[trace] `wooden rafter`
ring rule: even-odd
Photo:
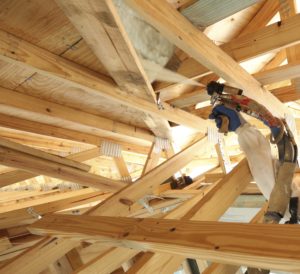
[[[129,141],[143,144],[145,140],[149,142],[149,141],[153,140],[153,136],[149,131],[145,130],[118,122],[106,118],[91,114],[78,110],[40,99],[4,88],[0,88],[0,91],[3,95],[0,100],[1,105],[5,105],[17,110],[27,111],[38,114],[57,118],[61,121],[68,121],[73,123],[73,129],[79,124],[86,126],[95,131],[99,131],[100,135],[122,139]]]
[[[62,82],[69,86],[81,88],[88,92],[100,97],[99,100],[103,97],[119,104],[128,106],[140,111],[180,124],[206,132],[207,126],[207,121],[189,113],[179,109],[175,109],[164,102],[162,109],[158,109],[157,105],[153,103],[129,94],[121,90],[110,81],[102,76],[81,66],[49,52],[3,31],[0,31],[0,60],[10,63],[19,65],[24,68],[28,68],[37,72],[43,75]],[[12,50],[11,45],[15,46]]]
[[[58,178],[63,180],[70,181],[80,184],[109,191],[116,191],[120,189],[126,185],[119,181],[113,180],[97,175],[72,167],[66,165],[53,160],[45,159],[38,156],[39,151],[32,148],[28,149],[26,153],[19,148],[24,146],[17,144],[14,148],[11,146],[5,146],[1,143],[0,150],[0,162],[4,165],[25,170],[31,173],[36,174],[41,174]],[[36,153],[32,153],[33,150]],[[13,142],[9,142],[13,144]]]
[[[8,172],[0,174],[0,187],[2,187],[32,178],[33,178],[39,175],[27,171],[21,170],[13,170]],[[100,156],[99,148],[95,148],[97,149],[93,149],[73,154],[66,157],[67,159],[71,159],[78,162],[83,162],[97,157]]]
[[[300,241],[298,238],[298,228],[292,225],[282,226],[274,224],[247,224],[211,222],[204,221],[200,222],[154,219],[144,219],[107,217],[73,216],[50,215],[32,225],[29,229],[34,233],[45,235],[58,235],[65,237],[76,237],[84,239],[93,239],[136,249],[142,249],[147,248],[157,252],[162,252],[215,261],[236,264],[245,264],[251,266],[263,268],[273,268],[285,271],[299,271],[300,267],[299,261],[300,257],[297,252]],[[266,240],[269,244],[269,248],[265,246]],[[282,245],[283,241],[289,244]]]
[[[105,66],[108,71],[119,87],[130,94],[134,94],[139,97],[145,98],[149,101],[156,102],[155,94],[137,55],[127,35],[117,11],[112,1],[94,1],[84,2],[75,0],[71,2],[62,0],[56,0],[56,2],[63,10],[67,16],[83,37],[97,57]],[[169,126],[166,120],[158,119],[154,116],[146,116],[144,120],[157,137],[171,138]],[[153,119],[154,127],[147,121]],[[104,14],[103,19],[97,15]]]
[[[149,172],[135,183],[129,185],[117,193],[106,200],[100,205],[95,207],[86,214],[90,216],[113,215],[126,216],[130,214],[130,209],[132,205],[144,196],[152,193],[153,189],[189,162],[190,162],[195,154],[199,153],[199,150],[204,149],[207,139],[203,138],[169,159],[153,170]],[[27,271],[30,273],[40,272],[48,265],[58,259],[71,249],[77,245],[73,241],[66,243],[60,241],[54,245],[52,243],[56,239],[45,238],[33,246],[25,252],[6,264],[1,269],[1,273],[11,273],[12,270],[15,274]],[[23,267],[21,269],[18,263],[21,263]],[[27,261],[26,266],[23,264]],[[63,248],[59,248],[60,244]],[[49,256],[49,252],[51,252],[51,256]],[[41,254],[38,256],[34,256],[37,254]]]
[[[62,139],[76,141],[76,142],[85,143],[97,146],[101,146],[102,141],[108,141],[120,144],[123,150],[130,151],[142,154],[147,154],[151,144],[149,142],[148,146],[142,146],[135,143],[134,144],[126,142],[109,137],[110,138],[105,138],[92,134],[81,132],[75,130],[67,129],[56,126],[46,124],[27,120],[20,118],[7,115],[0,114],[0,125],[6,128],[15,129],[21,131],[29,132],[51,137],[54,137]]]

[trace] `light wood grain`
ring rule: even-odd
[[[82,217],[74,216],[68,216],[50,215],[45,218],[37,222],[29,228],[31,231],[38,234],[46,234],[58,235],[66,237],[80,237],[83,239],[92,239],[106,241],[110,243],[137,249],[147,249],[158,252],[171,253],[188,257],[206,259],[219,262],[223,262],[235,264],[241,264],[263,268],[273,268],[285,271],[299,271],[300,267],[298,250],[300,244],[298,227],[291,225],[242,224],[230,223],[185,221],[154,219],[143,219],[107,217],[96,217],[86,216]],[[288,244],[283,245],[283,241]],[[265,247],[268,242],[268,248]]]

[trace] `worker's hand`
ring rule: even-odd
[[[209,119],[214,119],[216,123],[216,126],[220,129],[222,126],[222,121],[221,116],[225,116],[228,117],[229,121],[228,131],[234,131],[241,126],[241,121],[238,112],[229,108],[228,108],[223,105],[219,105],[215,107],[214,107],[211,114],[209,115]]]

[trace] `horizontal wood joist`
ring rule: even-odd
[[[98,95],[100,100],[104,98],[111,100],[115,102],[138,110],[173,122],[179,124],[206,132],[207,128],[207,122],[201,118],[179,109],[174,108],[163,102],[163,107],[159,108],[156,104],[129,94],[120,89],[108,79],[97,73],[45,50],[16,37],[4,31],[0,31],[0,60],[10,63],[17,64],[22,67],[54,79],[54,78],[73,87],[78,87],[83,89],[88,92]]]
[[[73,237],[101,241],[130,248],[182,255],[186,257],[204,259],[224,263],[245,265],[267,269],[273,269],[296,272],[300,270],[300,256],[297,251],[300,244],[298,226],[291,225],[263,224],[244,224],[217,222],[152,219],[142,219],[118,217],[65,216],[55,215],[49,215],[29,227],[30,232],[40,235],[58,235],[62,237]]]
[[[122,146],[122,150],[134,152],[141,154],[148,154],[150,147],[151,143],[145,146],[139,145],[135,143],[134,144],[111,138],[105,138],[95,135],[87,133],[69,129],[63,128],[56,126],[23,119],[18,117],[15,117],[3,114],[0,114],[0,126],[11,129],[33,133],[46,136],[53,137],[61,139],[69,140],[93,145],[100,147],[102,142],[105,141],[116,143]]]
[[[280,22],[262,28],[253,30],[253,32],[247,33],[236,38],[231,41],[220,46],[220,48],[236,61],[241,62],[275,50],[286,48],[292,45],[300,43],[300,35],[298,30],[300,26],[300,14]],[[193,58],[189,58],[183,61],[177,71],[179,73],[186,76],[186,77],[195,79],[206,75],[210,73],[209,69],[202,65]],[[163,98],[163,89],[172,89],[172,84],[161,84],[163,85],[158,85],[157,90],[162,92],[162,100]]]
[[[90,216],[112,215],[121,216],[128,216],[131,212],[131,206],[147,194],[152,194],[154,189],[161,183],[183,167],[192,160],[194,155],[199,153],[203,148],[204,150],[208,138],[203,138],[182,151],[178,153],[148,173],[133,184],[127,186],[127,187],[110,197],[98,206],[95,207],[86,214]],[[74,246],[76,246],[73,241],[60,241],[57,245],[53,246],[51,239],[47,237],[13,260],[9,262],[0,269],[0,273],[9,273],[22,274],[27,271],[27,273],[38,273],[45,269],[47,265],[53,262],[61,257]],[[61,249],[57,248],[61,245]],[[41,260],[45,263],[41,264]]]
[[[1,220],[0,229],[25,225],[35,222],[36,216],[32,215],[28,213],[31,207],[35,213],[41,216],[47,214],[56,212],[94,202],[99,202],[106,199],[110,194],[105,193],[101,191],[94,191],[93,189],[85,188],[85,189],[70,191],[63,193],[59,193],[52,195],[48,197],[44,197],[33,200],[27,201],[14,205],[2,206],[2,212],[0,212],[0,216]]]
[[[277,97],[280,101],[284,102],[288,102],[300,100],[300,93],[298,89],[293,85],[288,86],[279,88],[278,88],[271,90],[272,94]]]
[[[4,165],[24,170],[31,173],[45,175],[56,178],[77,183],[83,185],[100,189],[104,191],[116,191],[127,185],[124,182],[113,180],[78,169],[55,160],[54,158],[59,156],[49,155],[48,159],[45,158],[45,152],[41,153],[42,157],[39,156],[40,151],[35,149],[11,142],[7,146],[3,141],[0,145],[0,163]],[[68,159],[64,160],[68,162]]]
[[[33,178],[39,175],[40,174],[34,174],[34,173],[23,170],[13,170],[5,173],[0,174],[0,187],[4,187],[5,186],[23,181],[29,179]],[[79,162],[83,162],[97,157],[100,156],[100,152],[98,148],[94,148],[96,149],[92,149],[85,151],[69,155],[64,159],[71,159],[74,161]]]
[[[300,76],[300,60],[298,60],[278,67],[276,68],[265,70],[257,73],[253,75],[261,84],[266,85],[286,80],[293,79],[294,79]]]
[[[218,47],[213,42],[166,2],[161,2],[157,0],[152,0],[148,1],[126,0],[129,5],[143,16],[145,20],[159,30],[166,38],[184,51],[196,60],[221,77],[229,83],[244,90],[244,94],[264,105],[268,109],[276,116],[283,117],[287,111],[286,107],[268,91],[262,88],[260,83],[245,70],[231,57]]]
[[[79,110],[68,107],[55,103],[44,100],[5,88],[0,87],[0,91],[2,95],[0,99],[0,112],[5,113],[7,110],[10,114],[14,109],[26,112],[37,114],[41,116],[60,119],[57,121],[68,121],[75,125],[83,125],[91,129],[98,130],[100,134],[111,136],[115,138],[123,139],[127,141],[135,142],[139,144],[144,144],[154,140],[154,136],[149,131],[115,121]]]

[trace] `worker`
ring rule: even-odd
[[[269,202],[269,206],[264,218],[264,223],[279,223],[285,214],[289,204],[292,193],[291,185],[296,165],[297,153],[297,148],[292,135],[287,126],[283,121],[275,117],[264,107],[248,97],[242,95],[242,90],[227,86],[213,81],[207,85],[208,94],[212,97],[212,103],[215,105],[209,119],[214,119],[217,127],[223,131],[234,131],[238,136],[239,143],[247,158],[251,172],[258,186],[265,197]],[[277,172],[274,171],[271,149],[269,143],[259,131],[244,120],[240,112],[246,113],[264,122],[271,129],[272,142],[277,144],[279,158]],[[224,130],[224,124],[227,126]]]

